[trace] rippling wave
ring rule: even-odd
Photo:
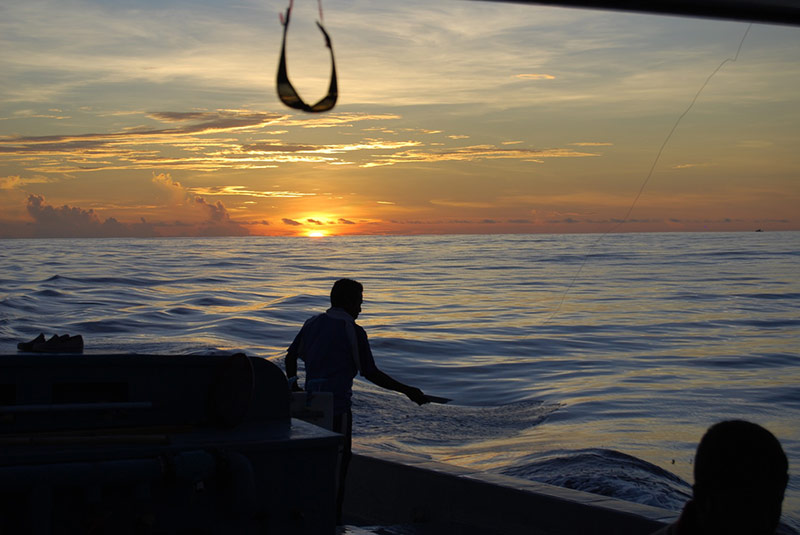
[[[40,334],[83,334],[88,353],[115,352],[202,354],[239,350],[279,361],[306,317],[327,308],[330,283],[346,275],[365,283],[364,313],[359,320],[369,334],[378,365],[387,372],[430,393],[453,398],[452,405],[420,407],[358,379],[355,388],[355,440],[474,467],[533,478],[674,509],[685,499],[696,443],[709,424],[732,416],[756,421],[771,429],[784,443],[794,475],[800,463],[800,280],[797,274],[800,233],[780,233],[473,236],[296,238],[254,238],[55,240],[3,240],[0,255],[0,344],[4,352],[16,352],[16,343]],[[784,508],[788,522],[800,529],[800,477],[792,477]]]
[[[617,498],[673,510],[680,510],[685,502],[691,497],[691,485],[670,472],[638,458],[615,451],[597,448],[593,449],[566,451],[548,451],[532,455],[516,465],[502,470],[504,474],[543,482],[554,485]]]

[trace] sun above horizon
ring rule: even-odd
[[[327,233],[323,231],[315,230],[311,230],[313,231],[308,231],[306,234],[307,237],[318,238],[327,236]]]

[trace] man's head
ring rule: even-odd
[[[341,308],[348,312],[355,320],[360,313],[363,299],[363,286],[355,280],[345,278],[336,281],[333,286],[330,295],[331,306]]]
[[[788,461],[779,442],[774,435],[759,425],[739,420],[719,422],[709,428],[698,445],[694,465],[694,498],[705,533],[748,534],[773,534],[780,519],[782,501],[788,478]]]

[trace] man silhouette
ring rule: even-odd
[[[297,380],[297,358],[305,362],[305,390],[309,392],[331,392],[333,396],[333,430],[345,435],[345,444],[340,460],[339,482],[337,496],[337,523],[341,523],[345,476],[351,456],[352,419],[351,404],[353,378],[358,373],[378,386],[405,394],[410,399],[420,405],[430,401],[420,389],[401,383],[380,370],[375,364],[366,333],[355,321],[360,313],[363,300],[363,285],[351,279],[340,279],[334,283],[330,296],[331,307],[325,313],[314,316],[307,320],[288,349],[285,361],[286,373],[294,391],[300,390]]]
[[[677,522],[658,531],[652,535],[739,535],[771,535],[775,533],[780,519],[782,502],[788,479],[788,461],[777,438],[767,430],[756,424],[740,420],[719,422],[710,427],[699,443],[695,457],[693,497],[685,506]]]

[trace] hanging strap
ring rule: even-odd
[[[312,113],[328,111],[334,107],[338,97],[338,88],[334,56],[330,38],[320,21],[316,23],[324,36],[326,45],[330,51],[332,68],[330,84],[327,95],[311,107],[304,102],[288,79],[285,56],[286,38],[293,4],[293,0],[291,0],[285,16],[281,15],[281,22],[284,28],[280,61],[277,76],[277,91],[280,100],[289,107]],[[322,20],[322,9],[320,4],[320,20]]]

